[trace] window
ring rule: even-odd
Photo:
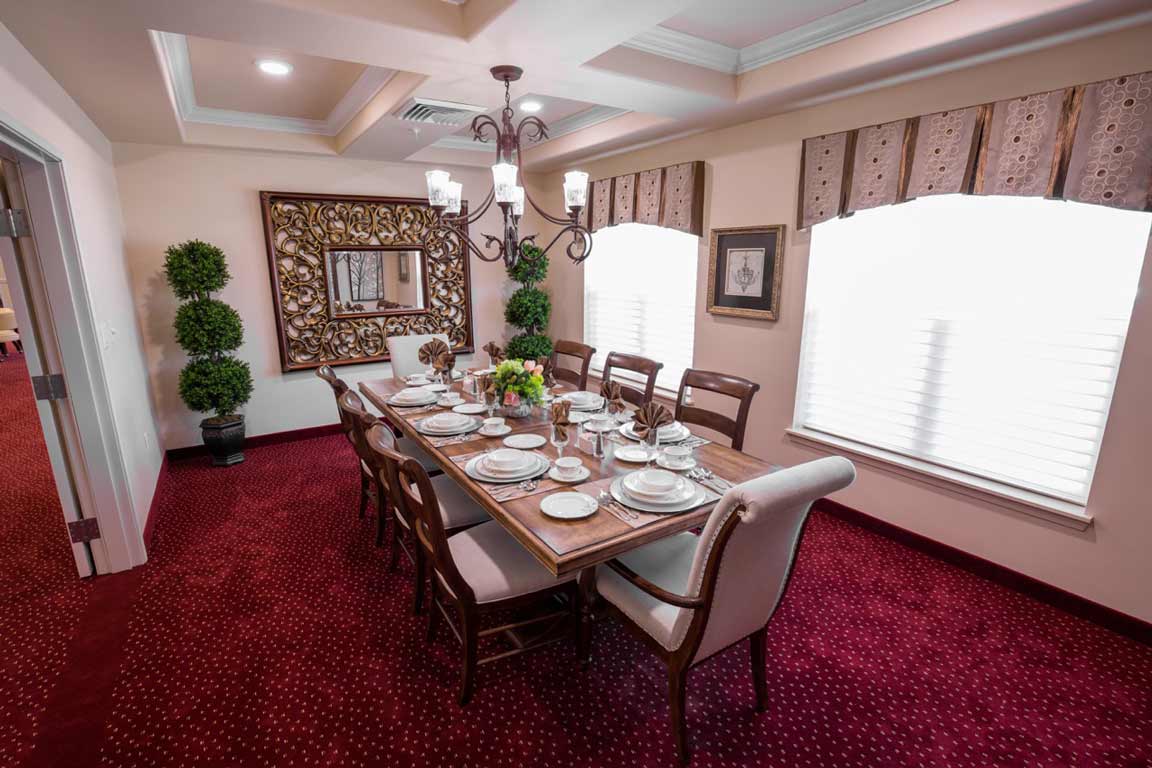
[[[641,224],[625,224],[599,230],[594,234],[594,253],[584,264],[584,341],[598,350],[592,362],[593,371],[602,372],[607,353],[615,351],[640,355],[664,363],[657,381],[658,386],[673,391],[677,390],[684,370],[692,365],[695,313],[696,282],[699,238],[676,230]]]
[[[812,233],[801,371],[794,426],[803,433],[820,432],[1076,504],[1086,502],[1127,331],[1152,217],[1143,213],[1039,199],[953,195],[929,198],[863,212],[816,226]]]

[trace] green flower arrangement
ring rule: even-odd
[[[543,367],[533,361],[524,362],[518,358],[501,362],[493,375],[493,380],[497,401],[507,409],[511,415],[526,415],[532,406],[542,403],[544,386]]]

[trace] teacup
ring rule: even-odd
[[[583,467],[582,459],[576,457],[562,457],[555,460],[555,467],[558,475],[567,478],[573,478],[579,475],[580,471]]]
[[[439,403],[443,405],[453,406],[461,404],[463,402],[463,398],[459,393],[453,392],[445,392],[439,399]]]
[[[416,375],[411,375],[405,378],[405,382],[411,386],[421,386],[431,383],[428,377],[422,374],[414,374]]]
[[[677,445],[673,445],[665,448],[664,453],[666,460],[670,465],[677,466],[685,466],[691,463],[692,459],[692,450],[688,447]]]
[[[489,433],[493,433],[501,431],[504,426],[506,420],[502,417],[493,417],[483,419],[481,431]]]

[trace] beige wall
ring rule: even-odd
[[[147,375],[125,259],[119,198],[109,142],[79,107],[5,28],[0,25],[0,119],[62,159],[81,264],[94,320],[103,340],[100,356],[112,406],[112,418],[125,463],[133,510],[142,526],[150,505],[162,459],[147,384]]]
[[[256,389],[245,411],[250,436],[333,423],[336,419],[335,405],[326,387],[309,371],[281,373],[259,196],[260,190],[406,196],[425,196],[424,167],[338,158],[200,148],[118,144],[113,147],[125,218],[127,256],[133,272],[135,309],[143,330],[151,383],[164,447],[173,448],[199,444],[199,414],[190,412],[177,397],[177,376],[186,358],[173,339],[172,322],[177,305],[161,274],[166,246],[196,237],[213,243],[227,252],[232,280],[220,296],[236,308],[245,324],[245,343],[237,354],[251,364]],[[471,260],[474,329],[477,348],[505,333],[502,315],[506,276],[502,266]],[[465,197],[475,200],[491,185],[488,169],[454,169],[453,177],[464,183]],[[384,363],[341,367],[338,373],[354,385],[364,379],[392,375]],[[481,232],[500,233],[499,212],[495,205],[473,229],[474,241]],[[472,358],[465,355],[460,364],[467,365]]]
[[[780,320],[772,323],[711,316],[704,311],[708,239],[701,242],[694,365],[746,376],[764,386],[753,407],[747,449],[756,455],[788,465],[818,457],[817,453],[789,440],[784,433],[792,421],[802,328],[809,235],[794,230],[801,139],[808,136],[1152,69],[1152,27],[1144,27],[998,62],[722,130],[710,132],[585,164],[593,179],[701,158],[707,162],[706,228],[785,223],[787,232]],[[1089,506],[1096,525],[1082,533],[949,493],[879,470],[861,466],[858,482],[836,499],[855,508],[1145,620],[1152,620],[1152,499],[1147,478],[1152,462],[1152,409],[1146,391],[1152,376],[1152,258],[1147,258]],[[579,267],[556,263],[549,284],[554,296],[553,336],[580,339],[582,334],[582,280]],[[548,193],[548,204],[558,204],[559,173],[534,181]]]

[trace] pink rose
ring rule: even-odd
[[[510,407],[517,407],[520,403],[520,396],[516,393],[511,391],[507,391],[504,396],[503,405]]]

